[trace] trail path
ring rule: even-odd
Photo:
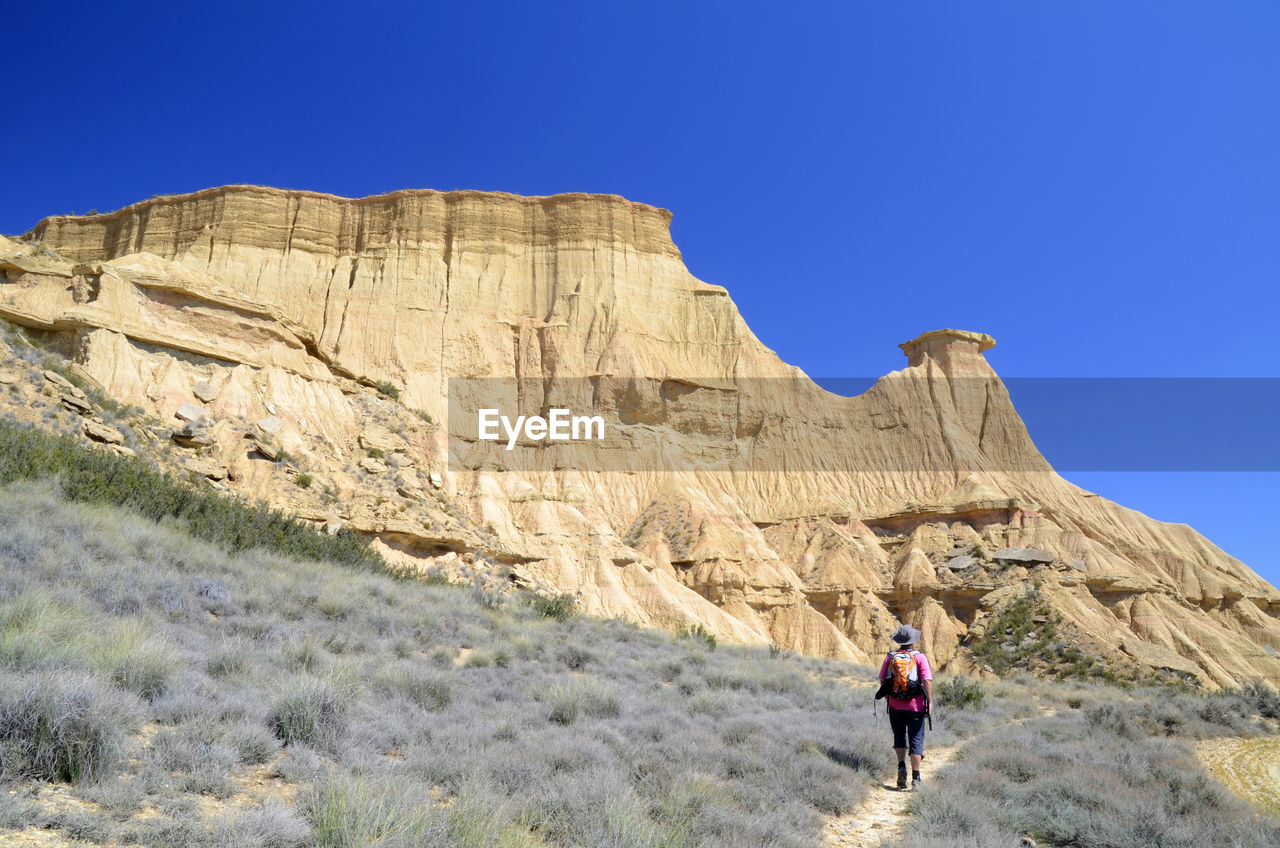
[[[911,797],[911,790],[901,791],[896,789],[896,771],[892,771],[890,779],[876,783],[867,798],[856,810],[845,816],[829,819],[825,822],[822,845],[826,848],[875,848],[900,836],[907,816],[906,806]],[[965,739],[951,746],[935,748],[926,746],[926,755],[922,765],[922,776],[927,784],[938,771],[951,762],[961,747],[974,739]],[[1002,728],[1023,724],[1034,719],[1052,717],[1058,714],[1059,708],[1040,710],[1005,723]],[[986,733],[995,732],[998,728],[993,728]]]
[[[1205,740],[1195,746],[1197,754],[1209,772],[1233,792],[1251,803],[1261,811],[1274,815],[1280,815],[1280,738],[1272,736],[1257,738],[1232,737]]]
[[[860,807],[846,816],[829,819],[825,825],[822,845],[828,848],[874,848],[899,836],[906,817],[906,806],[911,796],[911,790],[902,791],[895,789],[896,770],[889,779],[878,783]],[[922,765],[922,776],[927,783],[936,771],[948,764],[957,752],[960,745],[941,748],[926,748],[926,755]]]

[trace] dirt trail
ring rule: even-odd
[[[1251,803],[1261,811],[1274,815],[1280,815],[1280,738],[1273,737],[1243,738],[1236,737],[1205,740],[1195,745],[1197,755],[1210,773],[1233,792]]]
[[[911,790],[901,791],[895,788],[896,772],[891,770],[889,779],[876,784],[868,797],[858,809],[843,817],[829,819],[825,825],[822,845],[828,848],[872,848],[899,837],[906,816],[906,805],[911,796]],[[958,745],[942,748],[927,748],[921,771],[925,782],[929,781],[937,771],[949,763],[959,749]]]
[[[824,826],[822,845],[826,848],[876,848],[899,837],[907,817],[906,807],[912,792],[896,790],[896,771],[889,771],[890,778],[875,785],[866,800],[855,810],[846,816],[828,819]],[[933,748],[926,745],[926,756],[922,764],[922,776],[927,784],[943,767],[951,762],[962,746],[974,740],[968,739],[947,747]],[[1056,707],[1040,710],[1001,725],[1004,729],[1036,719],[1056,716],[1060,710]],[[995,732],[994,728],[987,733]]]

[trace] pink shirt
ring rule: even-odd
[[[903,700],[890,695],[887,698],[888,706],[893,709],[924,712],[926,708],[924,695],[919,695],[910,699]],[[931,668],[925,654],[921,652],[914,652],[917,668],[917,672],[920,680],[932,680]],[[885,655],[879,675],[879,679],[883,681],[888,678],[890,658],[893,652]]]

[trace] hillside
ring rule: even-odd
[[[7,480],[42,462],[62,462],[60,480],[12,481],[0,489],[0,839],[5,845],[216,846],[220,848],[564,847],[814,846],[857,818],[889,773],[888,728],[869,710],[872,669],[761,648],[718,645],[704,630],[669,637],[625,622],[583,617],[563,602],[400,578],[351,554],[342,538],[329,548],[349,566],[286,556],[301,541],[257,509],[219,499],[198,503],[169,497],[170,486],[129,458],[117,460],[5,424],[6,445],[19,445],[31,462],[2,467]],[[955,752],[948,765],[928,759],[929,783],[909,808],[909,845],[1013,846],[1027,832],[1048,844],[1264,848],[1280,837],[1278,822],[1255,814],[1208,777],[1189,749],[1167,737],[1273,740],[1280,703],[1264,689],[1208,696],[1022,679],[981,689],[962,680],[942,681],[930,750]],[[278,526],[267,547],[239,550],[239,526]],[[101,500],[130,491],[132,503],[169,517],[158,523]]]
[[[669,235],[670,213],[612,196],[572,195],[532,198],[476,192],[407,191],[357,200],[245,185],[152,199],[106,215],[46,218],[22,241],[0,241],[0,313],[110,403],[137,407],[115,427],[127,446],[327,526],[355,529],[409,569],[575,596],[579,609],[673,630],[700,624],[719,639],[864,662],[899,620],[916,625],[940,667],[995,675],[999,652],[1019,648],[991,629],[1032,587],[1048,611],[1033,664],[1039,670],[1188,678],[1214,689],[1260,676],[1280,682],[1280,592],[1188,527],[1160,523],[1069,484],[1040,455],[983,351],[995,342],[981,333],[936,330],[902,345],[908,363],[854,399],[832,396],[782,361],[747,328],[725,289],[691,277]],[[597,446],[524,441],[511,452],[477,439],[473,413],[491,403],[524,412],[560,406],[607,419],[612,440]],[[64,387],[15,381],[7,403],[20,419],[43,419],[39,404],[67,406]],[[17,341],[7,352],[19,371]]]

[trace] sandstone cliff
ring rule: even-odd
[[[177,441],[176,462],[227,473],[216,485],[266,498],[329,526],[344,523],[371,534],[390,556],[461,576],[502,572],[521,585],[574,594],[584,610],[669,628],[700,623],[721,637],[858,660],[877,652],[900,619],[919,626],[938,665],[972,668],[967,647],[1011,598],[1036,585],[1076,641],[1099,653],[1197,677],[1211,687],[1258,675],[1280,681],[1280,592],[1187,527],[1160,523],[1077,488],[1056,475],[1040,455],[983,352],[995,342],[980,333],[933,331],[903,345],[908,363],[853,399],[826,393],[753,337],[724,289],[691,277],[670,238],[668,212],[610,196],[523,197],[475,192],[406,191],[362,200],[240,186],[146,201],[107,215],[47,218],[23,242],[0,241],[0,315],[40,336],[119,402],[141,407],[154,420],[137,424],[143,442]],[[608,418],[613,440],[604,447],[524,442],[509,454],[477,439],[470,412],[496,391],[524,411],[564,405]]]

